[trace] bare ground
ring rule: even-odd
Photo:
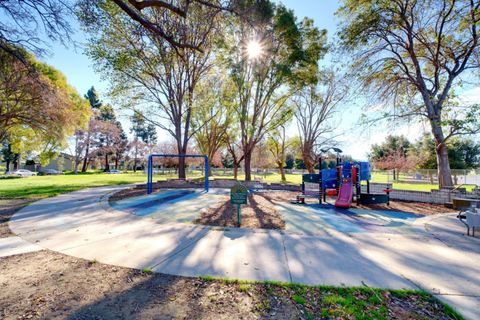
[[[0,238],[10,237],[15,235],[10,231],[8,226],[8,222],[13,214],[33,201],[32,199],[0,199]]]
[[[76,258],[45,250],[37,252],[0,258],[0,319],[213,319],[354,319],[360,316],[370,319],[454,319],[454,315],[440,303],[429,295],[410,292],[396,292],[366,288],[355,289],[260,283],[243,283],[228,281],[173,276],[112,266]]]

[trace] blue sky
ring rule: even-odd
[[[379,125],[374,129],[366,129],[358,126],[357,122],[360,111],[353,101],[348,105],[342,106],[337,121],[339,125],[339,131],[345,132],[344,136],[340,139],[339,146],[344,152],[353,156],[358,159],[365,159],[372,143],[381,142],[387,134],[396,133],[402,133],[413,139],[419,136],[424,129],[420,126],[399,126],[395,130],[384,125]],[[84,55],[81,47],[72,47],[66,48],[54,43],[51,47],[49,56],[43,57],[42,60],[54,66],[60,70],[67,76],[69,83],[75,87],[82,95],[93,85],[100,92],[102,100],[108,101],[105,94],[109,84],[101,79],[100,75],[95,72],[91,61]],[[340,4],[334,0],[283,0],[282,3],[289,8],[293,9],[300,19],[307,16],[313,19],[317,27],[327,29],[330,42],[332,41],[337,27],[337,21],[334,14]],[[78,30],[73,38],[78,42],[83,44],[86,40],[86,36],[78,28],[78,24],[72,20],[73,27]],[[123,110],[120,114],[120,118],[124,124],[125,130],[129,131],[129,124],[126,114]],[[296,126],[292,125],[289,131],[291,135],[295,134]],[[158,136],[167,136],[163,133]]]

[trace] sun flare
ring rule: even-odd
[[[253,60],[259,58],[263,53],[263,48],[261,44],[261,43],[256,40],[251,40],[247,45],[247,55],[250,60]]]

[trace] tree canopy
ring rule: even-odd
[[[383,106],[380,118],[401,119],[420,119],[428,122],[435,140],[440,186],[451,186],[453,182],[451,178],[447,144],[448,139],[455,135],[479,132],[480,107],[476,106],[467,106],[456,103],[454,87],[460,88],[466,79],[478,82],[477,74],[479,67],[479,35],[477,30],[480,17],[480,0],[344,0],[341,8],[338,13],[342,20],[340,35],[343,48],[354,55],[353,67],[364,88],[370,92],[371,96],[379,99],[378,104]]]
[[[53,67],[38,61],[30,54],[23,50],[22,55],[26,58],[25,63],[20,61],[5,51],[0,51],[0,142],[8,141],[11,145],[14,152],[20,152],[24,150],[34,150],[49,158],[60,148],[64,147],[68,137],[72,135],[75,129],[86,125],[89,115],[89,110],[86,101],[79,96],[75,89],[68,84],[64,75]],[[14,50],[22,50],[18,48]]]

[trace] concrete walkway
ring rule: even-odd
[[[418,219],[410,224],[408,233],[383,234],[379,233],[348,233],[332,229],[318,235],[305,235],[273,230],[250,230],[231,228],[227,229],[176,223],[162,224],[151,218],[137,216],[111,208],[106,200],[109,194],[123,187],[116,186],[87,189],[39,201],[17,212],[10,222],[11,230],[24,239],[39,246],[73,256],[126,267],[149,268],[157,272],[187,276],[209,275],[250,280],[271,280],[290,281],[308,284],[321,284],[355,286],[365,285],[384,288],[421,288],[434,293],[469,318],[478,320],[480,307],[480,240],[464,236],[465,228],[451,215],[442,215]]]
[[[18,254],[33,252],[38,251],[44,249],[37,245],[31,243],[17,236],[11,236],[13,237],[0,238],[0,258]]]

